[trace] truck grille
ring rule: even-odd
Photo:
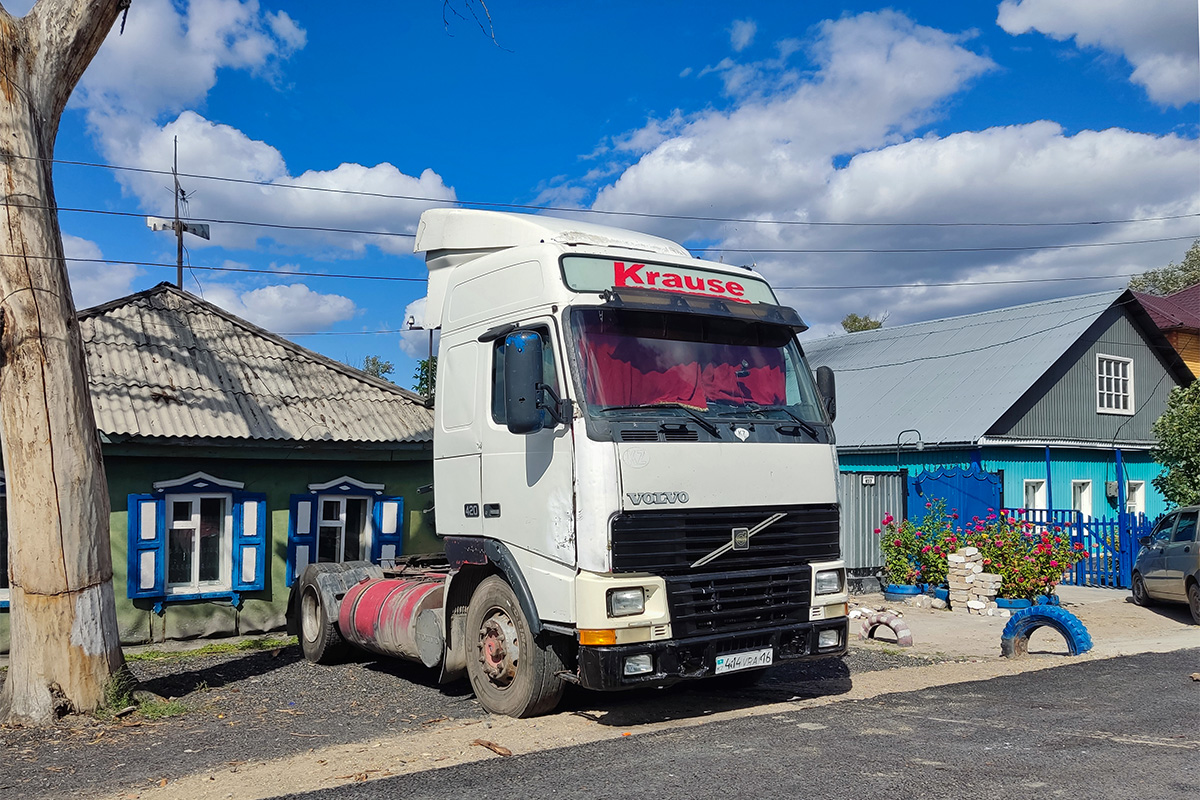
[[[746,631],[808,620],[811,574],[808,563],[839,558],[838,509],[833,505],[770,508],[652,511],[621,514],[612,522],[613,572],[647,572],[665,577],[674,631],[679,636]],[[733,528],[752,529],[777,512],[786,515],[750,538],[748,551],[729,551],[694,570],[690,565],[732,540]]]

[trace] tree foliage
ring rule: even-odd
[[[374,355],[369,355],[364,358],[361,368],[363,371],[375,377],[385,380],[391,380],[387,377],[394,372],[395,368],[393,363],[382,359],[378,356]]]
[[[873,318],[868,315],[860,315],[856,313],[850,313],[840,322],[844,330],[848,333],[873,330],[880,328],[886,319],[886,314],[877,319]]]
[[[431,398],[435,391],[437,360],[436,355],[430,358],[419,361],[413,376],[413,390],[424,397]]]
[[[1167,409],[1152,427],[1156,443],[1153,456],[1163,467],[1163,472],[1152,481],[1169,502],[1180,505],[1200,504],[1200,381],[1194,381],[1190,386],[1174,388],[1168,398]]]
[[[1128,286],[1131,290],[1142,293],[1163,296],[1183,290],[1200,282],[1200,239],[1194,241],[1182,260],[1179,264],[1171,262],[1164,268],[1149,270],[1131,279]]]

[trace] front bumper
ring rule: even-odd
[[[773,648],[775,664],[788,661],[846,655],[849,624],[846,616],[834,619],[748,632],[610,646],[580,646],[578,650],[578,677],[580,685],[590,689],[607,691],[649,686],[664,686],[680,681],[714,676],[716,656],[768,647]],[[650,653],[653,659],[654,671],[645,674],[630,676],[623,675],[626,657]],[[821,649],[817,647],[819,632],[828,630],[839,630],[838,646]]]

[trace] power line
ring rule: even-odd
[[[554,211],[563,213],[687,221],[814,227],[1057,227],[1090,226],[1159,222],[1200,217],[1200,213],[1183,214],[1141,218],[1047,222],[1018,221],[1012,222],[920,222],[907,221],[887,222],[866,222],[791,220],[729,217],[577,208],[544,205],[478,201],[344,189],[193,173],[178,173],[178,177],[261,187],[311,191],[324,193],[483,208],[496,208],[535,211]],[[11,157],[42,161],[68,166],[77,166],[152,175],[172,175],[170,171],[74,160],[65,160],[7,154]]]

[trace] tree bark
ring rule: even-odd
[[[127,2],[120,0],[41,0],[25,18],[16,20],[0,7],[0,182],[5,198],[0,233],[0,435],[8,492],[11,648],[9,673],[0,698],[0,719],[13,724],[41,724],[66,711],[92,711],[102,702],[107,682],[123,667],[114,602],[107,487],[89,392],[82,341],[69,286],[52,184],[52,160],[59,119],[71,92]]]

